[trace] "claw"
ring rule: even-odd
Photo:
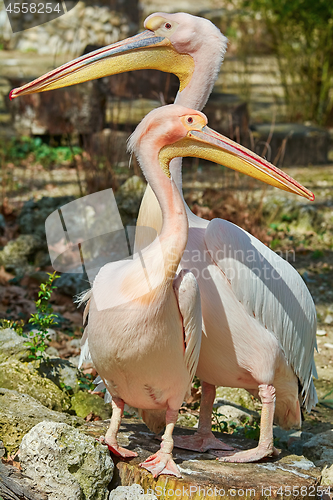
[[[174,475],[172,476],[181,477],[180,471],[175,463],[172,458],[172,454],[162,452],[160,449],[158,452],[151,456],[146,459],[145,461],[139,465],[152,473],[154,478],[158,477],[161,474]]]
[[[189,436],[174,436],[174,446],[183,449],[201,452],[205,452],[208,450],[223,450],[234,451],[233,447],[216,438],[213,433],[203,434],[196,433],[196,434]]]

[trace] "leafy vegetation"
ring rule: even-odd
[[[0,327],[1,329],[6,328],[10,328],[14,330],[17,334],[22,335],[23,335],[23,333],[24,321],[22,320],[16,321],[2,318],[1,320],[0,318]]]
[[[241,0],[240,4],[243,8],[245,13],[250,14],[253,20],[258,19],[258,15],[264,22],[268,33],[261,35],[266,37],[271,44],[270,48],[277,58],[281,81],[284,91],[284,95],[290,120],[308,120],[322,125],[327,123],[333,108],[333,96],[331,91],[333,79],[333,3],[329,0],[319,0],[315,2],[311,0]]]
[[[49,277],[48,281],[40,285],[40,290],[38,293],[38,298],[36,302],[35,301],[37,312],[31,315],[29,322],[38,330],[34,335],[23,333],[23,337],[28,337],[29,341],[25,344],[30,350],[29,358],[37,360],[44,358],[44,352],[47,346],[45,341],[50,339],[48,332],[48,329],[52,326],[57,325],[55,320],[56,316],[53,312],[53,310],[49,302],[51,297],[52,291],[57,287],[53,285],[54,280],[60,277],[55,272],[51,274],[49,272]]]
[[[15,137],[8,141],[2,141],[1,147],[5,161],[17,164],[26,159],[29,158],[31,163],[38,163],[47,168],[57,164],[69,163],[73,161],[75,155],[82,153],[82,149],[76,146],[71,147],[65,146],[52,146],[44,143],[40,137],[34,137],[22,136],[20,137]]]

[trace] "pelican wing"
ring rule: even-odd
[[[200,294],[197,282],[193,274],[187,270],[182,270],[174,280],[173,286],[178,302],[179,309],[182,316],[184,333],[185,353],[184,355],[185,363],[190,374],[191,382],[195,374],[199,358],[201,344],[202,322],[202,318]]]
[[[237,299],[241,302],[249,314],[252,315],[278,339],[288,362],[292,367],[302,386],[302,397],[304,407],[309,411],[318,402],[313,380],[313,376],[317,377],[314,361],[314,350],[316,346],[316,310],[311,296],[299,273],[286,261],[250,234],[230,222],[219,219],[215,219],[208,224],[205,234],[205,242],[211,257],[227,278]]]

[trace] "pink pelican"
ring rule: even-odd
[[[229,222],[217,219],[210,222],[196,217],[185,204],[189,225],[188,243],[180,265],[193,271],[200,286],[203,318],[203,334],[197,374],[203,381],[203,393],[198,433],[193,437],[176,438],[176,446],[203,451],[210,449],[229,449],[220,441],[215,439],[211,431],[211,411],[215,394],[215,386],[243,387],[260,398],[263,404],[260,441],[257,448],[224,457],[226,461],[253,461],[274,454],[272,427],[274,414],[277,423],[286,428],[301,425],[301,405],[310,411],[317,400],[312,378],[316,373],[313,357],[315,345],[316,313],[312,299],[304,283],[294,268],[251,235]],[[129,70],[149,68],[175,73],[180,78],[180,87],[176,100],[178,104],[200,109],[204,106],[219,70],[226,47],[226,39],[211,22],[182,13],[176,14],[157,13],[148,17],[145,22],[146,31],[136,36],[77,59],[12,92],[11,97],[53,89]],[[140,209],[138,225],[153,227],[160,233],[162,224],[161,210],[152,190],[148,187]],[[177,157],[170,164],[171,175],[181,193],[181,160]],[[151,241],[136,239],[136,250],[144,248]],[[259,176],[257,171],[248,169],[246,174]],[[313,195],[307,192],[307,197],[313,201]]]

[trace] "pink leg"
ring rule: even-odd
[[[261,424],[260,437],[258,445],[256,448],[239,452],[230,456],[222,457],[218,460],[226,462],[254,462],[266,457],[274,455],[276,456],[280,453],[273,447],[273,422],[275,407],[275,388],[271,385],[263,384],[259,386],[259,396],[262,402]]]
[[[173,439],[172,435],[178,415],[178,410],[172,410],[168,408],[166,415],[166,427],[164,435],[163,434],[160,450],[148,458],[142,463],[139,465],[141,466],[149,471],[153,474],[154,478],[159,476],[161,474],[173,475],[177,477],[181,477],[180,472],[172,457],[173,443]]]
[[[179,448],[202,452],[204,452],[210,449],[221,450],[233,450],[234,448],[224,443],[215,437],[211,430],[211,420],[212,410],[216,392],[215,386],[204,382],[202,382],[202,391],[198,430],[193,436],[174,436],[174,446]]]
[[[122,399],[113,397],[112,402],[112,415],[110,424],[109,428],[106,433],[105,438],[102,437],[101,442],[103,442],[107,445],[109,449],[114,455],[119,456],[125,458],[129,458],[136,457],[137,453],[129,450],[125,448],[120,447],[117,441],[117,436],[121,422],[122,414],[123,416],[124,402]]]

